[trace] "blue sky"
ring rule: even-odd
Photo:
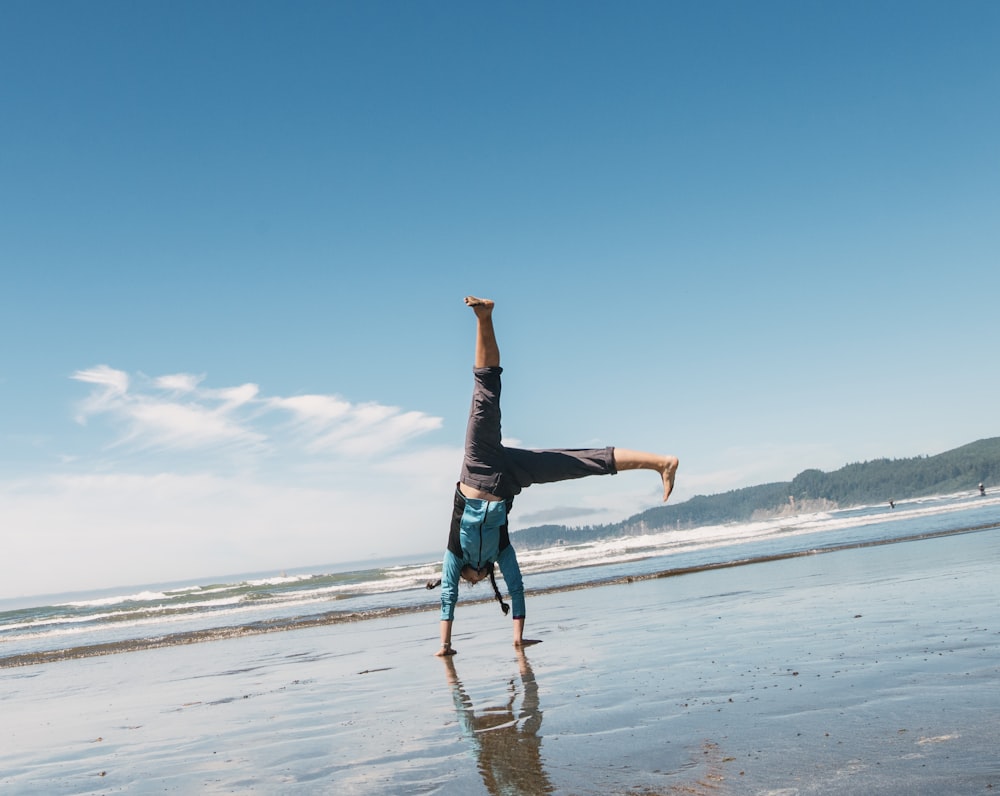
[[[4,548],[0,597],[388,557],[443,549],[469,398],[473,323],[464,294],[493,296],[505,369],[504,429],[509,440],[528,447],[615,445],[677,454],[682,462],[675,501],[872,458],[931,454],[999,433],[996,302],[1000,286],[1000,5],[993,2],[531,2],[496,3],[14,2],[0,5],[0,506]],[[656,475],[631,473],[525,491],[512,514],[514,528],[550,521],[576,525],[617,520],[657,504]]]

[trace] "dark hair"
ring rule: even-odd
[[[504,602],[500,591],[497,585],[495,577],[495,565],[492,561],[489,566],[489,575],[496,599],[500,604],[502,611],[505,616],[509,613],[510,607],[506,602]]]
[[[502,611],[505,616],[509,613],[510,607],[503,599],[500,591],[497,585],[495,577],[495,562],[489,563],[489,578],[495,594],[495,598],[500,604]],[[429,580],[426,584],[427,590],[432,590],[438,587],[441,583],[441,578],[434,580]]]

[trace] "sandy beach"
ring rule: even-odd
[[[528,597],[528,635],[544,641],[519,656],[509,644],[509,623],[492,604],[458,606],[454,660],[436,659],[436,612],[1,670],[0,678],[0,792],[15,794],[149,793],[442,794],[987,794],[1000,788],[1000,536],[995,530],[779,561],[670,578]]]

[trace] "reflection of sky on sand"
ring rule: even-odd
[[[509,697],[505,704],[476,709],[458,676],[453,657],[444,658],[447,679],[451,687],[454,702],[463,733],[476,755],[478,768],[490,796],[534,795],[551,793],[554,789],[542,765],[540,729],[542,718],[535,676],[524,652],[518,652],[518,676],[510,679],[508,691]]]
[[[1000,630],[998,626],[1000,531],[992,530],[604,587],[531,596],[530,633],[546,642],[528,650],[531,667],[512,654],[508,630],[493,603],[462,605],[455,638],[463,652],[449,664],[436,656],[437,616],[427,613],[0,670],[0,722],[8,739],[0,747],[0,792],[52,796],[113,792],[332,794],[339,796],[564,794],[575,796],[710,796],[904,793],[908,796],[961,796],[995,792],[999,784]]]

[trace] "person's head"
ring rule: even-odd
[[[465,565],[462,569],[460,574],[463,580],[473,585],[488,577],[493,569],[492,565],[487,565],[478,569],[474,568],[470,565]]]
[[[509,613],[510,607],[503,599],[500,591],[497,585],[494,572],[495,564],[492,561],[483,567],[477,569],[469,565],[464,565],[460,571],[460,577],[464,580],[473,585],[489,577],[496,599],[500,605],[505,616]],[[433,588],[429,582],[427,588]],[[437,581],[436,585],[441,581]]]

